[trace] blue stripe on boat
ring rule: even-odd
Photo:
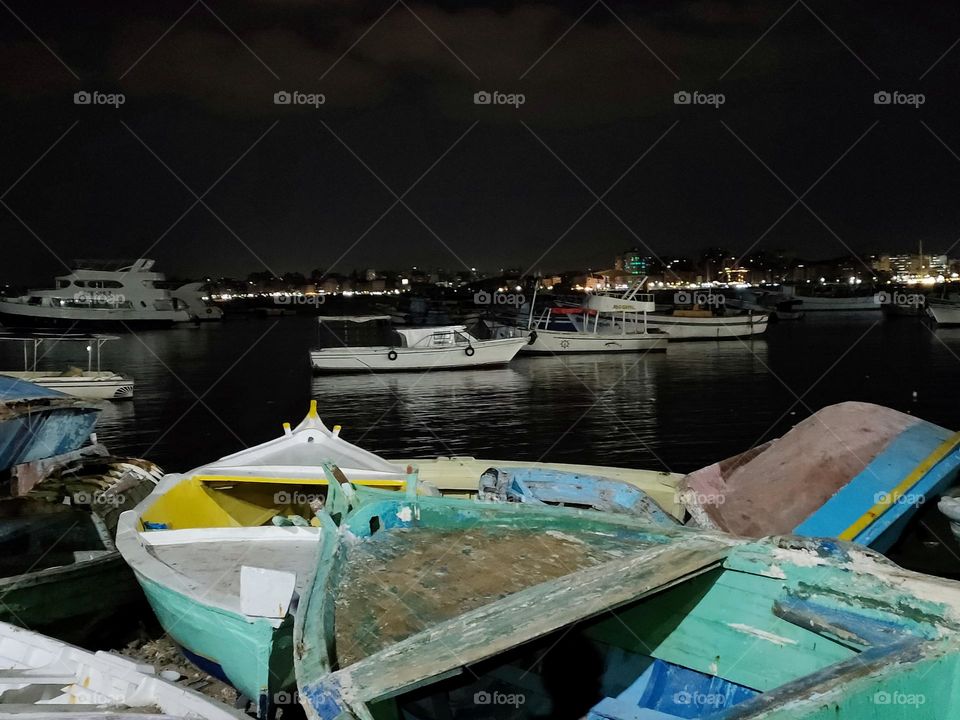
[[[795,534],[819,537],[834,537],[839,536],[901,483],[911,472],[952,435],[952,431],[921,420],[897,436],[857,475],[803,522],[794,529]],[[955,449],[938,462],[881,515],[853,539],[857,542],[884,551],[895,541],[899,531],[921,503],[946,489],[955,479],[960,461],[960,450]]]

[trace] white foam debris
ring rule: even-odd
[[[396,513],[398,519],[404,522],[411,522],[413,516],[412,507],[406,506]]]

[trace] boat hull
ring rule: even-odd
[[[100,643],[109,635],[115,632],[119,635],[123,630],[116,621],[119,613],[129,617],[130,609],[142,603],[142,596],[131,571],[118,552],[114,551],[95,559],[82,561],[72,565],[46,569],[0,580],[0,621],[38,631],[70,642],[83,644],[89,641]]]
[[[934,303],[930,303],[926,309],[927,314],[939,325],[960,325],[960,306],[938,304]]]
[[[807,312],[838,311],[848,312],[855,311],[879,311],[882,307],[881,303],[876,295],[857,297],[832,297],[802,296],[798,295],[794,297],[802,302],[802,309]]]
[[[117,330],[127,328],[148,328],[169,327],[175,322],[185,322],[191,319],[185,311],[141,311],[133,309],[106,309],[54,308],[0,300],[0,320],[9,327],[61,327]]]
[[[671,341],[704,339],[709,340],[717,340],[744,337],[760,334],[766,331],[769,317],[766,313],[739,316],[687,317],[670,315],[648,314],[646,320],[648,327],[658,329],[668,334]]]
[[[256,703],[262,713],[271,703],[271,698],[275,693],[294,687],[292,635],[293,621],[288,616],[278,628],[265,618],[249,618],[205,604],[158,583],[137,572],[136,578],[162,627],[184,651],[184,655],[205,672],[218,676]]]
[[[134,380],[111,373],[100,373],[93,371],[74,376],[67,376],[36,371],[3,372],[4,375],[28,381],[46,388],[56,390],[70,396],[84,399],[105,400],[119,400],[132,399],[134,395]]]
[[[642,352],[666,352],[668,339],[666,334],[628,333],[623,334],[613,333],[598,333],[544,330],[535,330],[533,342],[521,348],[523,354],[574,354],[597,353]]]
[[[0,419],[0,471],[12,466],[74,451],[86,442],[94,428],[99,411],[95,408],[73,407],[39,407],[35,406],[17,411],[11,416]]]
[[[363,347],[353,348],[312,350],[309,355],[314,373],[327,373],[421,371],[495,366],[509,363],[528,341],[526,337],[479,341],[469,347],[462,345],[440,348],[436,347],[420,348]],[[472,355],[466,352],[472,348]]]

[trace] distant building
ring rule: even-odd
[[[616,256],[614,266],[614,271],[620,271],[616,274],[623,274],[631,276],[642,276],[648,274],[650,267],[650,259],[641,253],[639,249],[634,248],[627,250]]]

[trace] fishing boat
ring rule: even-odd
[[[582,508],[633,515],[658,524],[670,525],[678,522],[675,516],[665,511],[647,493],[630,483],[593,474],[587,474],[565,471],[510,467],[491,467],[480,476],[478,495],[479,501],[545,504],[566,507]]]
[[[803,301],[799,298],[768,290],[754,288],[739,290],[735,297],[726,299],[725,306],[734,309],[768,313],[770,321],[782,321],[803,319]]]
[[[247,716],[222,703],[167,679],[152,666],[114,653],[100,651],[93,653],[42,634],[0,622],[0,716],[28,720],[51,720],[55,718],[102,718],[106,720],[142,720],[180,718],[198,720],[239,720]]]
[[[111,456],[102,446],[95,446],[11,469],[11,488],[18,494],[0,500],[0,620],[49,634],[73,642],[103,641],[122,636],[124,627],[117,617],[130,612],[143,602],[136,581],[115,547],[113,538],[121,510],[131,508],[151,492],[161,471],[148,461]]]
[[[0,335],[0,341],[23,343],[24,369],[15,371],[0,371],[2,375],[28,381],[37,385],[62,392],[73,397],[98,400],[122,400],[133,399],[134,378],[101,368],[101,353],[104,343],[119,339],[115,336],[92,334],[52,334],[32,333],[14,335]],[[57,347],[61,343],[68,345],[80,343],[86,348],[86,370],[72,366],[62,370],[38,370],[38,361],[41,357],[39,350]]]
[[[301,597],[294,638],[300,699],[310,720],[403,718],[457,720],[472,718],[642,720],[706,717],[777,720],[954,718],[960,709],[951,692],[960,654],[960,584],[903,570],[875,553],[849,543],[792,537],[754,541],[711,532],[652,526],[622,515],[521,504],[486,505],[444,498],[408,497],[357,487],[354,505],[338,525],[322,523],[324,552],[309,592]]]
[[[138,327],[161,327],[190,320],[190,316],[167,291],[160,287],[165,279],[163,274],[153,271],[154,260],[139,259],[135,261],[78,260],[70,273],[55,278],[55,289],[29,290],[26,295],[9,298],[0,297],[0,319],[9,327],[23,327],[57,326],[126,329]]]
[[[422,371],[441,369],[491,367],[508,363],[529,340],[526,336],[481,340],[468,332],[465,325],[393,328],[389,324],[390,316],[348,316],[320,317],[321,346],[310,351],[310,361],[314,372],[321,373],[370,371],[375,372]]]
[[[647,322],[650,327],[668,333],[671,341],[694,340],[718,340],[747,337],[760,334],[766,331],[769,319],[769,313],[765,311],[727,309],[723,306],[716,308],[692,307],[680,307],[653,312],[647,318]]]
[[[783,285],[783,292],[787,295],[801,300],[803,309],[808,312],[823,312],[827,311],[848,312],[879,311],[882,306],[881,298],[878,294],[871,291],[861,291],[859,287],[840,284],[818,285],[815,291],[808,287],[803,288],[808,292],[802,294],[798,293],[796,285]]]
[[[531,342],[521,349],[522,353],[543,354],[637,352],[666,352],[668,335],[659,329],[648,327],[647,314],[655,308],[652,295],[640,293],[641,284],[637,284],[622,296],[590,295],[580,308],[546,307],[535,321],[532,316],[534,306],[531,302],[529,327]]]
[[[326,546],[318,517],[342,518],[348,503],[335,492],[344,481],[352,487],[370,487],[403,495],[425,493],[477,494],[478,477],[496,461],[454,458],[389,462],[340,438],[340,426],[328,429],[320,419],[314,401],[306,418],[295,429],[285,423],[283,436],[184,473],[165,475],[151,495],[119,518],[116,545],[133,571],[162,626],[196,666],[232,684],[257,705],[261,713],[268,713],[275,694],[293,688],[292,640],[294,597],[304,595]],[[631,479],[660,503],[674,508],[676,476],[604,467],[602,472]],[[528,462],[528,466],[551,468],[546,464]]]
[[[853,541],[886,552],[903,531],[906,524],[924,503],[934,499],[955,483],[960,465],[960,434],[903,413],[870,403],[846,402],[824,408],[791,429],[783,437],[689,474],[680,484],[680,498],[697,525],[753,538],[788,533]]]
[[[74,451],[87,442],[96,422],[99,409],[84,404],[58,391],[36,385],[27,381],[0,375],[0,473],[15,465]]]

